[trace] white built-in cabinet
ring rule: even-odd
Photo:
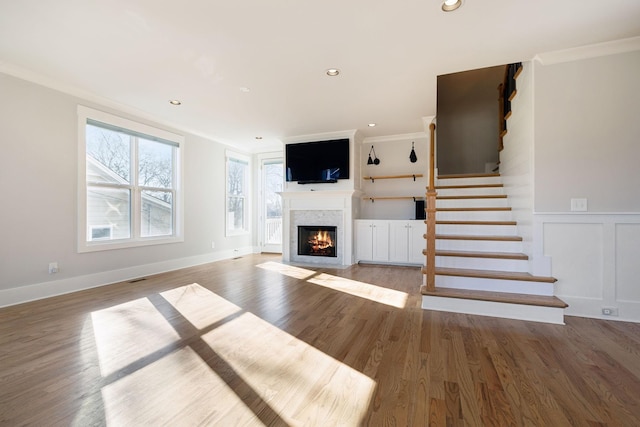
[[[425,232],[424,220],[356,220],[356,261],[393,263],[404,265],[408,264],[423,265],[425,256],[421,253],[425,246],[423,236]]]
[[[356,260],[385,262],[389,261],[389,221],[365,220],[356,220]]]
[[[425,257],[422,252],[425,247],[425,241],[423,237],[426,231],[424,221],[419,219],[418,221],[389,221],[390,227],[389,261],[395,263],[424,264]]]

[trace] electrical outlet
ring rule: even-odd
[[[211,248],[214,249],[215,249],[215,242],[212,241],[211,244]]]
[[[54,274],[58,272],[59,272],[59,267],[57,262],[51,262],[50,261],[48,270],[49,274]]]
[[[618,316],[618,308],[612,307],[603,307],[602,310],[602,314],[608,316]]]

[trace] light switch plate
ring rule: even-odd
[[[587,199],[585,198],[572,198],[571,201],[571,211],[576,212],[586,212],[587,210]]]

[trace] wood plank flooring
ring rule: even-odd
[[[10,426],[99,425],[332,426],[486,426],[640,426],[640,324],[567,317],[565,326],[427,311],[420,309],[420,268],[354,266],[344,269],[296,267],[282,264],[278,255],[253,255],[145,278],[135,283],[122,283],[0,310],[0,424]]]

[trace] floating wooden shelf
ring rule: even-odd
[[[363,197],[363,200],[370,200],[373,202],[376,200],[399,200],[403,199],[414,200],[422,199],[425,197],[421,196],[380,196],[378,197],[373,196],[369,197]]]
[[[370,180],[373,182],[377,179],[397,179],[408,178],[412,178],[415,180],[416,178],[420,178],[424,176],[423,174],[409,174],[407,175],[401,175],[379,176],[367,176],[363,177],[363,179]]]

